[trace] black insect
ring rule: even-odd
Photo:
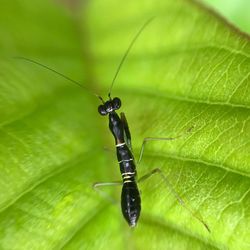
[[[96,94],[93,94],[101,100],[102,104],[97,108],[100,115],[104,116],[108,115],[109,119],[109,128],[114,137],[116,149],[117,158],[120,168],[120,172],[122,177],[122,181],[108,182],[98,182],[93,185],[94,188],[99,191],[99,187],[103,186],[122,185],[121,200],[121,207],[123,215],[130,227],[135,227],[139,218],[141,209],[141,202],[140,193],[137,184],[147,179],[156,173],[160,175],[169,189],[183,207],[184,207],[198,220],[202,223],[210,233],[210,230],[208,226],[201,217],[194,213],[190,207],[185,203],[174,189],[163,172],[157,167],[137,180],[137,176],[135,160],[132,151],[131,136],[125,114],[122,112],[119,116],[116,112],[121,106],[121,100],[117,97],[111,98],[111,92],[116,78],[128,54],[136,40],[147,25],[151,22],[153,17],[146,22],[135,36],[125,53],[119,65],[110,87],[108,95],[108,100],[104,101],[102,97]],[[84,89],[90,91],[78,82],[36,61],[22,57],[15,57],[18,59],[22,59],[45,68],[59,75]],[[148,141],[160,141],[174,140],[182,136],[181,134],[180,136],[167,138],[160,138],[150,137],[144,138],[140,152],[138,163],[139,164],[142,158],[145,146]]]

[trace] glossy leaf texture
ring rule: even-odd
[[[184,0],[158,0],[132,1],[96,0],[88,2],[72,1],[67,6],[63,2],[17,0],[13,2],[4,0],[0,10],[0,43],[1,49],[0,90],[0,170],[0,249],[206,249],[249,249],[250,243],[250,192],[250,91],[249,82],[250,62],[249,58],[250,48],[249,37],[230,25],[215,13],[196,2]],[[136,229],[130,229],[122,217],[119,206],[120,187],[104,189],[118,201],[114,205],[100,197],[92,188],[93,182],[117,180],[121,179],[114,151],[113,139],[108,129],[106,117],[100,117],[97,111],[99,100],[94,96],[52,73],[21,60],[15,60],[12,56],[23,56],[37,60],[79,81],[94,93],[100,94],[106,98],[112,78],[124,52],[140,27],[151,17],[155,18],[141,35],[132,50],[122,68],[112,91],[112,97],[119,96],[122,100],[122,109],[126,114],[130,127],[135,158],[138,159],[141,144],[144,137],[172,137],[183,134],[178,140],[148,142],[142,161],[138,168],[139,177],[158,167],[164,172],[173,187],[193,210],[196,214],[201,215],[211,229],[211,234],[184,208],[179,204],[160,176],[155,175],[140,184],[142,199],[142,214]]]

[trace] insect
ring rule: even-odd
[[[201,217],[194,213],[190,207],[186,204],[174,189],[163,172],[158,167],[138,179],[137,174],[135,160],[132,152],[131,135],[125,113],[121,112],[120,116],[116,113],[121,107],[121,100],[117,97],[112,98],[111,95],[112,89],[118,74],[126,58],[137,39],[145,28],[153,19],[151,18],[144,24],[135,36],[126,51],[119,64],[108,93],[108,100],[104,101],[102,97],[96,94],[93,95],[97,96],[102,103],[98,108],[99,115],[108,116],[109,120],[109,128],[115,140],[116,153],[122,179],[122,181],[106,182],[97,182],[92,186],[96,189],[102,186],[122,185],[121,200],[121,209],[124,217],[130,227],[135,227],[139,218],[141,210],[141,199],[139,190],[137,184],[147,179],[155,174],[159,174],[167,186],[178,201],[185,208],[199,221],[203,224],[206,229],[210,232],[210,230],[208,226]],[[80,83],[36,61],[22,57],[15,57],[38,65],[55,73],[84,89],[90,91]],[[146,143],[150,141],[162,141],[175,140],[183,135],[180,135],[176,137],[164,138],[148,137],[144,139],[141,148],[138,163],[138,165],[141,161]]]

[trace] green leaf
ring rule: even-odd
[[[234,24],[240,28],[242,30],[249,33],[250,31],[250,19],[249,15],[250,3],[248,0],[204,0],[203,1],[212,6],[218,11],[221,13]]]
[[[213,249],[250,249],[250,197],[249,193],[250,181],[250,93],[249,82],[250,62],[249,58],[250,50],[249,36],[241,33],[208,9],[193,1],[179,0],[157,0],[133,1],[95,0],[86,5],[71,1],[71,7],[49,1],[4,0],[0,10],[0,45],[1,49],[0,90],[0,170],[0,249],[7,249]],[[97,194],[92,188],[93,182],[120,180],[119,168],[113,152],[114,144],[112,136],[107,126],[107,118],[98,116],[97,107],[100,101],[86,91],[82,91],[65,80],[35,65],[12,59],[13,56],[23,56],[37,60],[81,82],[94,92],[106,97],[111,80],[124,52],[141,26],[151,17],[156,17],[138,39],[121,70],[111,94],[122,98],[122,109],[126,114],[130,127],[134,152],[136,160],[144,137],[172,137],[185,133],[179,140],[150,142],[146,144],[143,160],[138,169],[139,177],[158,167],[164,172],[173,187],[194,211],[202,216],[211,229],[211,234],[179,203],[160,177],[155,175],[140,184],[142,199],[142,210],[140,219],[135,229],[129,228],[122,216],[119,206],[120,188],[105,188],[118,201],[118,205],[112,205]],[[105,152],[104,147],[110,148],[112,152]],[[184,133],[192,127],[192,132]]]

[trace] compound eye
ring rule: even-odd
[[[104,105],[100,105],[98,108],[98,110],[99,114],[104,115],[102,116],[107,115],[106,109],[105,109]]]
[[[113,108],[116,110],[120,108],[121,106],[121,100],[117,97],[116,96],[113,100]]]

